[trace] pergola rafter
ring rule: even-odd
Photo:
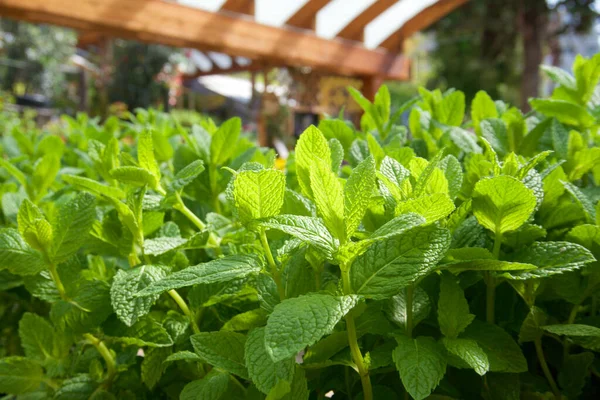
[[[397,0],[377,0],[356,17],[337,34],[337,37],[345,38],[345,39],[364,42],[364,30],[367,25],[393,5],[399,1]]]
[[[308,0],[305,4],[286,21],[286,25],[304,29],[315,30],[316,28],[316,17],[319,11],[328,4],[330,0]]]

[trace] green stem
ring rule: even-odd
[[[566,320],[566,324],[572,324],[574,323],[578,313],[580,307],[580,303],[579,302],[575,304],[574,304],[572,308],[567,321]],[[563,356],[565,360],[569,354],[570,348],[570,343],[568,337],[563,338]]]
[[[181,212],[187,218],[201,231],[202,231],[206,228],[206,224],[201,220],[190,210],[185,205],[179,193],[176,193],[176,198],[177,202],[174,206],[174,208]]]
[[[112,380],[116,374],[116,363],[110,351],[106,346],[105,343],[98,339],[94,336],[88,333],[84,334],[84,336],[96,349],[104,359],[107,367],[107,376],[106,381],[109,385],[112,381]]]
[[[409,338],[412,337],[413,323],[413,307],[414,289],[414,285],[409,285],[406,290],[406,333]]]
[[[219,193],[217,193],[217,185],[216,166],[212,164],[209,164],[209,181],[210,185],[211,193],[213,197],[213,200],[215,211],[216,212],[220,214],[221,213],[221,209],[218,197]]]
[[[486,318],[487,322],[493,324],[495,321],[495,296],[496,284],[494,279],[489,272],[485,272],[486,294]]]
[[[173,289],[168,291],[168,293],[177,304],[183,312],[188,318],[192,327],[194,333],[199,333],[200,330],[196,322],[193,314],[182,297],[179,294],[176,290]]]
[[[56,265],[52,263],[51,262],[48,266],[48,267],[51,277],[55,284],[60,295],[60,296],[63,300],[68,301],[68,297],[67,297],[65,288],[62,282],[58,273]]]
[[[285,291],[282,283],[280,271],[278,269],[270,249],[267,238],[265,229],[261,229],[259,235],[260,239],[266,258],[271,270],[271,274],[276,284],[279,295],[281,300],[285,300]]]
[[[358,338],[352,309],[345,317],[348,336],[349,345],[351,352],[352,358],[357,367],[363,389],[363,396],[364,400],[373,400],[372,386],[371,384],[368,367],[365,362],[358,344]],[[353,293],[352,292],[350,281],[349,269],[346,265],[341,265],[341,270],[344,294],[348,295]]]
[[[556,400],[561,400],[561,394],[547,364],[543,350],[541,342],[541,338],[537,337],[534,341],[537,357],[540,363],[542,369],[552,391]]]

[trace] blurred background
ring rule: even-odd
[[[493,96],[528,110],[527,98],[550,93],[553,85],[539,74],[540,63],[569,68],[576,54],[591,56],[599,51],[600,30],[596,0],[178,0],[78,0],[0,0],[0,107],[6,112],[23,113],[32,108],[38,124],[53,120],[62,114],[85,112],[102,120],[111,115],[124,116],[138,108],[157,108],[172,113],[184,125],[200,122],[205,115],[218,120],[241,115],[246,131],[256,135],[263,146],[277,138],[287,144],[307,126],[329,115],[343,115],[348,119],[358,121],[361,109],[350,98],[345,87],[353,86],[371,98],[381,83],[389,84],[394,108],[416,95],[419,86],[444,89],[454,87],[464,91],[468,101],[482,88]]]

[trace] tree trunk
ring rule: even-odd
[[[543,60],[543,47],[546,36],[549,10],[547,5],[546,0],[529,0],[523,2],[520,12],[520,28],[523,40],[523,69],[521,83],[521,106],[524,111],[529,111],[530,107],[528,101],[529,98],[538,96],[540,81],[539,67]]]

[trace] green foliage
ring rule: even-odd
[[[479,92],[468,114],[463,93],[420,90],[420,96],[399,109],[411,109],[408,128],[398,125],[386,88],[371,103],[357,92],[351,93],[365,110],[360,131],[343,121],[329,120],[306,130],[283,170],[275,168],[274,152],[255,146],[240,134],[240,120],[232,119],[219,126],[208,120],[184,129],[167,114],[142,109],[129,121],[107,120],[102,126],[83,117],[66,121],[65,145],[59,145],[50,133],[18,127],[2,136],[0,240],[0,392],[21,398],[94,399],[100,398],[263,399],[309,400],[333,390],[335,398],[526,398],[593,396],[597,391],[595,354],[600,350],[600,325],[598,321],[600,230],[598,224],[600,164],[594,94],[588,95],[598,79],[593,60],[580,59],[573,76],[546,68],[565,88],[561,99],[585,109],[589,115],[583,124],[567,107],[568,120],[544,107],[526,115]]]

